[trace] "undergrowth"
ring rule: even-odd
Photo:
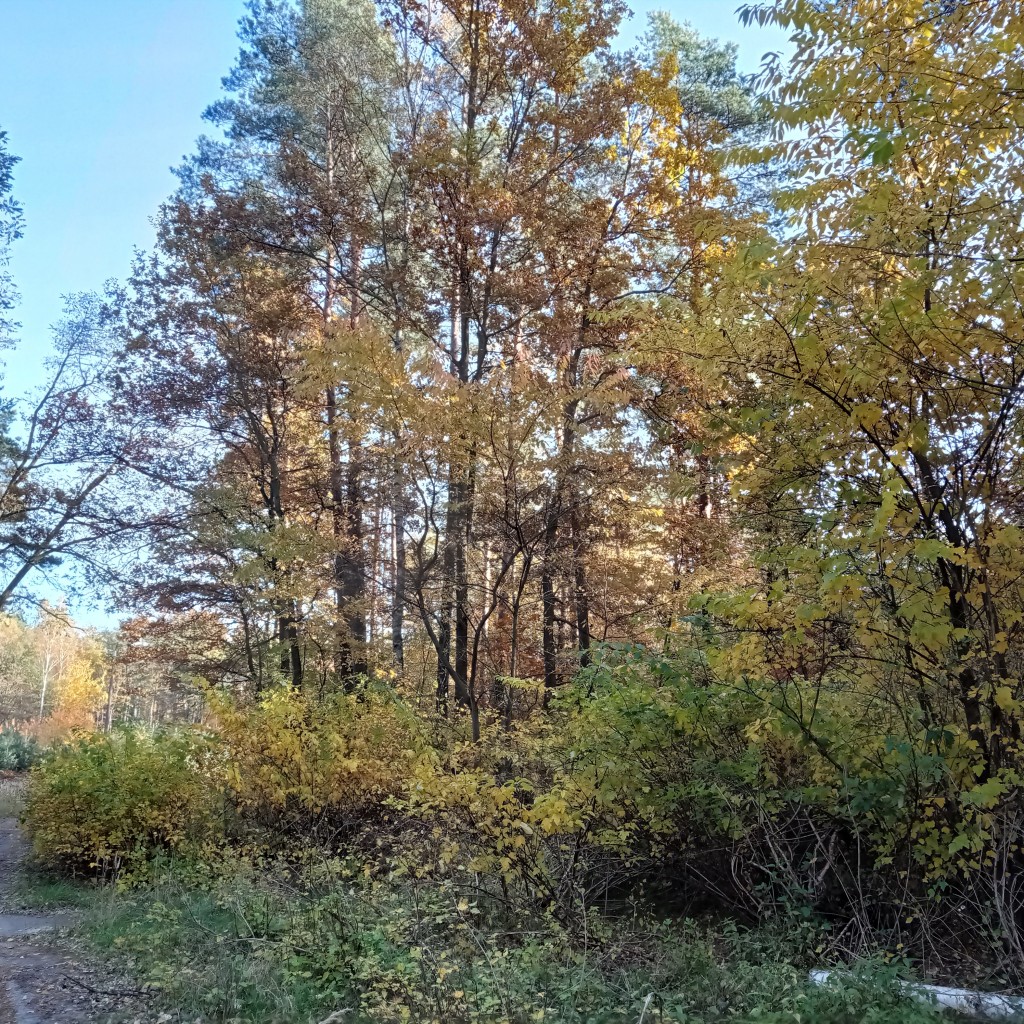
[[[316,1024],[321,1021],[526,1024],[538,1021],[577,1024],[768,1022],[786,1024],[927,1024],[941,1019],[931,1008],[907,1002],[897,991],[898,963],[869,962],[836,987],[816,988],[806,981],[817,937],[810,926],[744,929],[726,920],[658,921],[637,912],[608,919],[592,914],[584,942],[571,942],[550,920],[513,918],[470,877],[373,879],[355,862],[324,858],[302,864],[277,862],[254,865],[236,861],[221,870],[158,864],[148,882],[114,895],[97,893],[86,919],[85,931],[95,946],[127,956],[154,992],[154,1006],[175,1021],[209,1024]]]
[[[878,830],[892,790],[856,804],[826,764],[784,731],[765,741],[749,695],[710,694],[685,665],[655,664],[627,651],[624,660],[601,665],[552,707],[547,723],[506,730],[488,749],[414,719],[399,695],[372,688],[321,698],[278,689],[254,704],[211,695],[216,720],[210,729],[83,736],[52,751],[31,774],[24,820],[40,861],[52,870],[118,883],[121,892],[90,907],[88,929],[97,945],[131,957],[166,1011],[184,1022],[315,1024],[343,1011],[346,1021],[610,1024],[770,1021],[782,1024],[925,1022],[932,1010],[902,1002],[893,979],[904,966],[941,979],[952,965],[1003,989],[1020,974],[1012,953],[1017,919],[985,932],[994,911],[960,914],[968,896],[985,896],[950,868],[946,899],[931,897],[923,868],[897,891],[883,854],[900,849],[912,869],[917,848]],[[809,986],[809,967],[870,963],[834,990]]]

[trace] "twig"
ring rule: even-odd
[[[127,991],[115,990],[107,990],[97,989],[65,973],[62,977],[66,980],[94,995],[114,997],[139,997],[143,996],[148,997],[153,993],[144,989],[139,989]]]

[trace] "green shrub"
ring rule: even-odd
[[[117,876],[126,867],[136,866],[161,850],[197,852],[215,836],[214,794],[201,771],[206,755],[205,740],[192,734],[160,733],[153,735],[128,730],[115,733],[83,735],[49,753],[31,773],[23,820],[39,857],[46,863],[79,869],[84,867],[106,876]]]
[[[25,771],[38,762],[41,754],[41,749],[36,739],[14,730],[0,731],[0,771]]]

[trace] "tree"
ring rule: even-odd
[[[46,715],[48,706],[54,704],[54,692],[60,679],[66,674],[75,643],[71,622],[64,607],[51,608],[48,603],[42,601],[39,611],[39,618],[33,630],[33,639],[37,648],[39,665],[39,685],[38,720],[42,721]]]
[[[35,716],[39,706],[38,673],[38,659],[31,632],[21,618],[4,614],[0,619],[0,723],[29,723]]]
[[[960,849],[990,849],[999,837],[995,817],[1021,763],[1021,627],[1024,603],[1019,570],[1023,330],[1020,304],[1024,129],[1019,102],[1024,90],[1024,26],[1008,4],[851,0],[825,6],[796,1],[749,8],[744,16],[792,28],[797,52],[789,75],[774,62],[764,72],[781,120],[771,154],[788,162],[788,181],[779,198],[791,220],[782,239],[763,238],[745,248],[731,284],[699,318],[716,380],[727,382],[732,436],[734,490],[758,558],[747,588],[710,605],[735,632],[718,669],[762,684],[793,725],[835,763],[868,765],[895,786],[920,785],[922,831],[932,815],[946,816],[956,840],[935,856],[942,866]],[[831,732],[824,708],[840,706],[852,719],[846,731]],[[944,767],[934,791],[928,781],[934,762]]]
[[[150,440],[134,417],[134,411],[118,394],[119,343],[110,310],[95,296],[81,296],[69,301],[66,319],[55,329],[55,355],[49,364],[49,377],[35,396],[10,402],[10,432],[0,447],[0,610],[24,595],[33,573],[47,572],[62,564],[86,568],[98,578],[116,572],[125,539],[145,521],[145,493],[131,484],[133,466]]]
[[[142,328],[153,346],[163,330],[161,358],[169,357],[171,345],[183,344],[175,389],[191,398],[180,414],[198,416],[220,462],[202,480],[208,525],[220,521],[229,532],[220,548],[224,555],[246,533],[265,572],[275,579],[276,648],[294,686],[302,685],[304,648],[324,649],[339,681],[365,671],[365,554],[360,427],[338,399],[343,383],[326,376],[320,396],[310,393],[305,368],[335,329],[357,330],[373,286],[363,270],[372,217],[383,214],[374,207],[378,179],[376,147],[388,139],[377,93],[386,51],[371,8],[362,3],[308,3],[300,5],[254,2],[241,28],[242,53],[226,84],[230,97],[211,107],[206,118],[226,131],[223,143],[202,139],[197,155],[181,170],[182,188],[166,211],[162,250],[164,262],[147,283],[153,309],[170,288],[181,297],[170,316]],[[303,634],[318,616],[301,610],[313,591],[319,600],[320,578],[292,579],[300,556],[318,574],[326,554],[335,603],[329,642]],[[324,517],[332,524],[329,552],[317,524],[307,535],[319,550],[302,554],[297,524]],[[246,605],[254,589],[241,586],[239,613],[248,630],[259,611]],[[246,656],[250,664],[262,663],[264,643],[255,636]],[[258,493],[252,493],[250,473],[257,465]]]
[[[16,303],[17,293],[7,268],[9,263],[11,244],[22,236],[23,216],[20,206],[13,197],[13,170],[19,159],[7,151],[7,133],[0,129],[0,344],[9,343],[15,325],[6,317]]]
[[[739,219],[722,154],[749,116],[721,113],[750,90],[735,74],[732,51],[703,44],[665,20],[641,53],[616,54],[612,41],[623,10],[595,0],[537,6],[456,0],[432,7],[319,0],[315,3],[253,3],[242,26],[242,51],[223,100],[207,112],[225,138],[202,140],[162,218],[160,252],[139,268],[127,378],[140,381],[132,400],[169,434],[194,440],[152,471],[169,500],[151,541],[160,558],[143,570],[133,597],[170,623],[188,615],[203,671],[231,685],[351,686],[367,671],[404,667],[407,679],[434,677],[432,703],[439,712],[466,711],[476,738],[489,700],[511,714],[502,678],[542,675],[549,690],[566,681],[596,640],[648,637],[672,602],[674,539],[656,523],[668,492],[662,468],[645,463],[654,405],[643,396],[651,380],[677,372],[644,341],[664,318],[668,300],[704,303]]]
[[[133,420],[132,408],[119,399],[117,311],[97,296],[81,295],[67,300],[64,318],[54,332],[55,355],[47,364],[48,375],[35,395],[0,400],[0,612],[27,595],[26,585],[34,575],[68,563],[89,568],[91,574],[108,576],[119,561],[117,547],[143,519],[143,502],[126,481],[147,439]],[[7,267],[10,244],[22,236],[22,211],[11,195],[13,167],[18,160],[6,151],[6,134],[0,131],[0,345],[10,343],[14,324],[6,317],[17,298]]]
[[[105,668],[102,652],[93,634],[74,623],[63,606],[53,607],[41,601],[35,622],[27,622],[18,616],[6,615],[0,618],[0,722],[13,722],[32,731],[33,735],[50,739],[67,734],[69,730],[93,727],[102,696],[100,680]]]

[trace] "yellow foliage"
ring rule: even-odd
[[[102,707],[105,699],[104,683],[97,677],[93,664],[77,658],[70,666],[61,680],[57,693],[56,704],[52,717],[66,729],[79,728],[89,728],[94,724],[96,712]]]
[[[47,863],[68,865],[112,876],[145,860],[157,850],[196,850],[215,836],[216,791],[210,787],[205,770],[208,750],[206,739],[194,733],[148,735],[129,731],[106,734],[85,734],[56,749],[31,773],[24,822],[38,855]]]
[[[320,701],[280,686],[249,707],[215,694],[208,695],[216,721],[224,785],[232,800],[242,807],[280,811],[294,807],[313,815],[329,810],[358,810],[403,792],[416,764],[426,757],[426,747],[413,716],[394,699],[372,691],[334,695]]]

